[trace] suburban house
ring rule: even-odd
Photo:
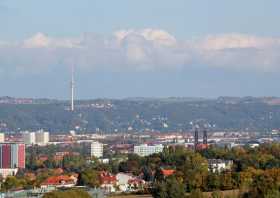
[[[145,181],[136,177],[135,178],[132,174],[124,173],[118,173],[116,176],[117,181],[117,185],[120,191],[125,192],[130,192],[138,190],[143,188],[143,186],[145,183]]]
[[[59,188],[60,187],[71,187],[75,186],[77,182],[77,178],[73,176],[63,175],[59,175],[61,176],[52,176],[48,178],[41,184],[41,188],[55,187]]]
[[[208,170],[212,172],[221,172],[226,170],[230,170],[233,164],[233,161],[231,160],[214,159],[208,159]]]
[[[102,171],[100,174],[100,180],[101,186],[100,186],[102,190],[103,190],[107,193],[111,193],[116,192],[116,185],[117,181],[116,176],[109,173],[105,171]]]

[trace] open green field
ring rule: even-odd
[[[109,196],[109,198],[152,198],[152,195],[111,195],[113,196]],[[223,197],[237,198],[239,194],[239,190],[229,190],[225,191],[221,191]],[[211,193],[213,192],[205,192],[203,193],[205,198],[211,198]]]
[[[152,198],[152,195],[112,195],[114,196],[109,196],[109,198]]]

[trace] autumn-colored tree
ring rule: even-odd
[[[232,173],[230,172],[226,172],[220,175],[222,176],[220,176],[221,182],[221,189],[224,190],[230,190],[234,188],[233,178],[232,177]]]
[[[263,173],[255,176],[251,186],[250,189],[249,193],[250,197],[255,198],[264,198],[277,193],[275,193],[275,192],[280,190],[280,168],[272,168],[274,169],[270,169],[263,171]]]
[[[155,182],[154,189],[153,187],[152,194],[154,198],[184,198],[185,196],[185,190],[184,185],[176,180],[176,177],[172,176],[170,178],[169,176],[166,180],[160,181]]]
[[[100,186],[99,173],[98,171],[90,169],[87,169],[83,171],[79,174],[78,181],[78,185],[85,185],[91,187],[98,187]]]
[[[185,164],[182,171],[184,174],[184,179],[187,185],[187,188],[190,192],[192,189],[203,188],[207,188],[207,183],[208,165],[207,160],[197,153],[194,153],[187,157]]]

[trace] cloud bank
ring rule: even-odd
[[[0,41],[0,73],[11,72],[43,72],[55,69],[57,67],[65,67],[73,65],[87,71],[102,70],[128,70],[137,71],[186,69],[194,66],[225,69],[230,70],[241,70],[274,72],[280,70],[280,38],[261,37],[234,33],[232,34],[212,35],[201,38],[186,40],[180,40],[166,31],[158,29],[152,29],[132,30],[122,30],[115,32],[110,36],[102,36],[94,34],[84,34],[75,38],[65,38],[48,36],[42,33],[38,33],[31,37],[19,42],[14,42]]]

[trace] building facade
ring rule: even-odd
[[[93,156],[99,158],[103,157],[103,144],[99,142],[92,142],[91,145],[91,156]]]
[[[5,140],[5,134],[4,133],[0,133],[0,143],[4,142]]]
[[[36,142],[35,132],[26,132],[24,133],[23,134],[23,142],[28,145],[35,144]]]
[[[46,145],[49,141],[49,132],[46,132],[42,130],[39,131],[35,133],[35,138],[36,144],[42,145]]]
[[[231,160],[215,159],[208,159],[208,170],[215,173],[219,173],[226,170],[230,170],[231,169],[233,165],[233,161]]]
[[[164,146],[162,144],[152,145],[152,146],[145,144],[141,144],[143,145],[134,146],[134,153],[140,156],[148,156],[155,153],[159,153],[163,151]]]
[[[25,144],[30,145],[35,144],[42,145],[46,145],[49,141],[49,132],[46,132],[42,130],[40,130],[36,132],[27,132],[23,133],[23,140]]]
[[[10,169],[21,168],[25,168],[25,146],[24,144],[16,143],[0,143],[0,169]]]

